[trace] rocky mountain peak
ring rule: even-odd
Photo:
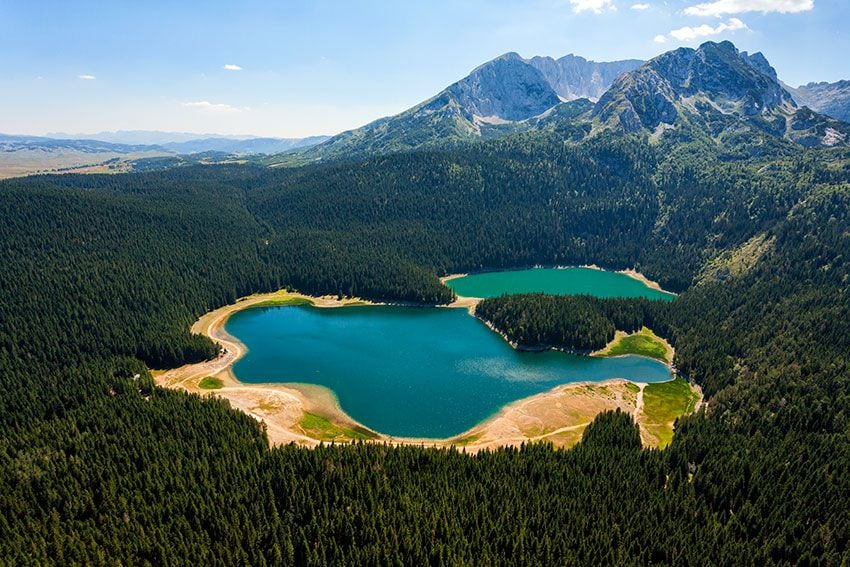
[[[779,108],[792,108],[796,106],[791,96],[777,80],[775,71],[761,53],[751,55],[740,52],[730,41],[718,42],[706,42],[697,49],[681,48],[663,54],[617,79],[609,90],[600,100],[593,114],[603,122],[630,131],[642,128],[654,130],[661,124],[673,125],[682,112],[697,114],[713,111],[722,115],[756,116],[768,114]]]

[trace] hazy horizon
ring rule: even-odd
[[[647,59],[680,46],[694,47],[705,41],[731,40],[742,50],[763,52],[785,82],[793,86],[814,81],[834,81],[850,78],[850,70],[843,54],[850,50],[850,6],[846,3],[817,0],[535,0],[531,2],[474,0],[458,5],[447,0],[399,5],[376,1],[343,4],[327,1],[279,4],[259,0],[238,5],[211,1],[200,11],[191,6],[156,1],[137,6],[103,5],[97,2],[26,4],[0,0],[0,29],[7,41],[0,58],[5,73],[0,78],[0,99],[8,110],[0,120],[0,132],[19,135],[78,134],[141,130],[229,136],[293,138],[335,134],[402,111],[434,95],[482,63],[506,52],[557,57],[572,53],[592,60]]]

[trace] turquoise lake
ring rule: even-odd
[[[458,295],[465,297],[487,298],[510,294],[539,292],[558,295],[572,295],[585,294],[600,297],[644,297],[650,299],[660,299],[671,300],[675,298],[674,294],[653,289],[638,280],[623,274],[590,268],[572,267],[568,268],[536,268],[521,270],[490,272],[475,274],[449,280],[445,283]]]
[[[649,383],[670,380],[669,368],[659,362],[641,357],[594,358],[551,351],[536,353],[516,351],[501,337],[463,309],[380,306],[358,306],[324,309],[303,306],[253,308],[235,313],[226,324],[226,330],[249,347],[246,355],[237,361],[233,369],[239,380],[246,383],[304,383],[325,386],[335,393],[343,410],[357,421],[378,432],[394,436],[442,438],[459,434],[498,412],[505,404],[548,390],[557,385],[577,381],[599,381],[616,377]]]

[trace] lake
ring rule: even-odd
[[[669,368],[659,362],[641,357],[596,358],[551,351],[535,353],[516,351],[505,340],[463,309],[384,306],[358,306],[324,309],[307,306],[253,308],[235,313],[226,324],[226,330],[249,347],[247,354],[236,362],[232,371],[244,383],[304,383],[325,386],[335,393],[343,410],[355,420],[380,433],[395,436],[443,438],[459,434],[498,412],[504,405],[569,382],[624,378],[645,383],[670,380]]]
[[[568,268],[537,268],[518,270],[478,273],[449,280],[445,282],[457,295],[465,297],[487,298],[510,294],[539,292],[557,295],[570,295],[585,294],[600,297],[639,297],[670,300],[675,298],[674,294],[653,289],[636,279],[624,274],[596,269],[579,267]]]

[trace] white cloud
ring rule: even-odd
[[[654,37],[653,42],[661,44],[666,43],[667,39],[664,35],[659,34]]]
[[[687,41],[709,36],[716,35],[729,31],[733,31],[749,29],[742,21],[736,18],[731,18],[725,23],[721,23],[715,27],[710,26],[705,24],[697,27],[693,27],[687,26],[671,31],[670,35],[676,39],[682,41]]]
[[[634,10],[641,11],[649,9],[651,7],[650,4],[646,3],[638,3],[631,5],[630,9]]]
[[[613,0],[568,0],[572,6],[575,13],[580,13],[586,11],[591,11],[597,14],[601,14],[606,9],[613,11],[616,11],[616,7],[613,3]]]
[[[696,16],[720,16],[726,14],[736,14],[748,12],[756,12],[767,13],[771,12],[786,13],[797,13],[812,10],[814,6],[814,0],[716,0],[709,2],[701,3],[684,9],[686,14]]]
[[[93,75],[89,74],[82,74],[77,76],[78,79],[85,80],[94,80],[97,78]]]
[[[241,71],[242,67],[238,65],[234,64],[225,64],[223,67],[224,70],[231,71]]]
[[[221,113],[238,113],[249,108],[244,108],[236,107],[231,105],[220,103],[212,103],[208,101],[195,101],[193,102],[186,102],[180,103],[185,107],[207,111]]]

